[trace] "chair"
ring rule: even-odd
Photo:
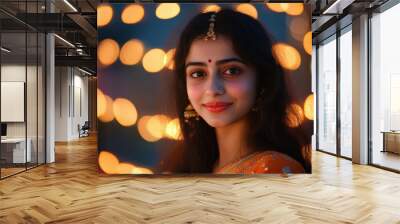
[[[78,125],[79,138],[84,137],[90,136],[89,135],[90,126],[89,121],[85,121],[84,125],[81,128],[79,124]]]

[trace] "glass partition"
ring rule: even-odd
[[[1,49],[0,66],[1,96],[0,100],[1,122],[0,166],[0,178],[4,178],[17,173],[27,170],[45,162],[45,71],[44,67],[45,63],[45,35],[35,28],[23,22],[28,13],[37,13],[42,10],[43,1],[1,1],[0,6],[2,9],[13,10],[14,13],[7,13],[7,11],[0,11],[0,43]]]

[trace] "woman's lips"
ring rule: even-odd
[[[211,102],[209,103],[203,104],[203,105],[208,111],[213,112],[221,112],[225,110],[231,105],[232,105],[232,103],[222,102]]]

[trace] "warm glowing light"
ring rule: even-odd
[[[97,26],[100,27],[105,26],[110,23],[111,19],[112,21],[113,13],[113,9],[110,5],[102,4],[104,5],[99,5],[97,8]]]
[[[285,12],[288,8],[288,3],[266,3],[267,7],[272,11],[277,12]]]
[[[163,137],[164,137],[165,131],[167,125],[170,120],[171,119],[164,115],[157,115],[153,116],[148,120],[147,127],[148,132],[154,137],[160,139]]]
[[[140,22],[143,18],[145,14],[145,12],[143,6],[138,4],[131,4],[127,6],[126,6],[122,12],[121,15],[121,19],[123,23],[128,24],[134,24]]]
[[[98,162],[100,167],[103,171],[104,172],[108,174],[115,174],[117,173],[117,169],[116,169],[119,163],[118,158],[114,155],[111,153],[107,151],[101,151],[99,154],[98,158]]]
[[[237,11],[250,16],[256,19],[257,19],[258,15],[257,10],[254,6],[248,3],[243,3],[236,6],[236,11]]]
[[[166,56],[164,51],[161,49],[155,48],[157,49],[152,49],[145,54],[142,61],[144,69],[149,72],[154,73],[161,71],[164,68],[166,60],[165,62],[165,60]]]
[[[114,100],[113,106],[113,110],[116,121],[123,126],[127,127],[131,126],[135,124],[138,116],[136,108],[132,102],[127,99],[122,98],[118,98]]]
[[[120,62],[126,65],[134,65],[138,63],[141,59],[143,55],[144,51],[144,46],[142,42],[140,40],[136,39],[132,39],[124,44],[120,52]]]
[[[304,114],[306,118],[310,120],[314,120],[314,94],[310,94],[306,99],[304,103]]]
[[[175,52],[175,47],[174,49],[170,49],[166,54],[164,59],[164,63],[167,68],[171,70],[175,69],[174,68],[174,60],[173,60]]]
[[[160,3],[156,10],[156,16],[161,19],[170,19],[178,15],[180,11],[180,7],[179,4],[175,3]]]
[[[285,10],[287,14],[293,16],[297,16],[302,14],[304,10],[304,7],[303,3],[289,3],[288,6],[289,7]]]
[[[287,110],[287,125],[292,128],[299,127],[304,120],[304,114],[302,109],[299,105],[295,104],[291,104]]]
[[[287,44],[283,43],[278,43],[273,46],[273,51],[276,58],[282,67],[289,70],[294,70],[298,69],[301,64],[301,57],[298,51],[293,47]]]
[[[310,29],[309,25],[305,25],[310,23],[309,22],[308,18],[301,16],[299,17],[293,17],[290,19],[289,28],[291,34],[293,38],[297,40],[302,42],[304,37],[305,33],[310,30]]]
[[[112,64],[118,59],[119,55],[119,46],[117,42],[111,39],[104,39],[99,43],[97,53],[99,62],[104,65],[110,65]]]
[[[131,172],[131,174],[153,174],[153,170],[152,172],[150,169],[142,167],[135,167]]]
[[[129,163],[120,163],[117,157],[110,152],[106,151],[101,151],[99,154],[98,161],[100,168],[107,174],[153,174],[153,173],[150,169],[143,167],[139,167]]]
[[[305,51],[310,55],[312,55],[312,32],[310,31],[306,33],[303,40],[303,46]]]
[[[154,142],[159,140],[161,138],[154,137],[148,130],[147,126],[148,122],[151,117],[152,116],[144,116],[140,118],[138,122],[138,131],[141,137],[145,140],[149,142]]]
[[[217,12],[221,10],[221,7],[215,4],[211,4],[213,5],[209,5],[205,7],[202,11],[203,13],[212,12]]]
[[[113,108],[113,102],[112,98],[106,95],[104,95],[105,99],[105,112],[103,113],[98,117],[100,121],[105,122],[110,122],[114,119]],[[102,105],[101,107],[103,107]]]
[[[119,163],[115,169],[116,173],[121,174],[131,174],[134,169],[137,168],[133,165],[128,163]]]
[[[102,91],[99,89],[97,89],[97,116],[100,117],[105,113],[106,113],[106,109],[107,103],[106,98]]]
[[[181,140],[182,138],[182,137],[179,120],[178,118],[172,120],[166,125],[165,132],[165,136],[171,139],[177,140]]]

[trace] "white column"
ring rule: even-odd
[[[50,33],[46,35],[46,163],[50,163],[55,162],[55,146],[54,142],[55,130],[55,45],[54,34]],[[47,12],[51,12],[54,11],[54,7],[50,0],[46,2]]]
[[[352,159],[354,163],[361,164],[368,164],[368,15],[361,15],[360,17],[353,19],[352,30],[353,31],[352,38],[352,48],[353,52],[352,59],[353,64],[352,68],[353,72],[352,87],[352,93],[353,97],[352,104]]]

